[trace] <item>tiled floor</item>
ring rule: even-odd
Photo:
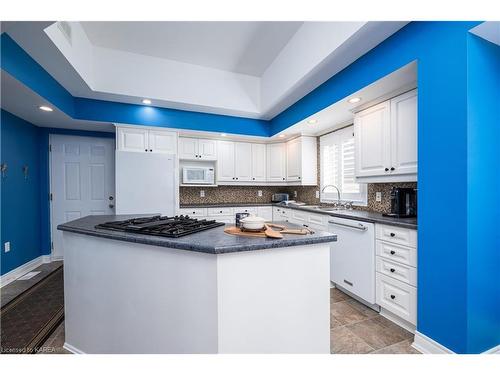
[[[412,334],[383,317],[373,310],[358,302],[346,294],[337,289],[331,289],[330,293],[331,313],[331,328],[330,326],[331,353],[340,354],[419,354],[410,346],[414,339]],[[38,268],[42,273],[27,281],[16,281],[2,288],[1,292],[2,306],[42,278],[49,272],[57,267],[55,263],[45,264]],[[55,330],[42,346],[38,354],[61,354],[69,352],[63,348],[65,338],[63,321]]]
[[[362,354],[366,353],[377,354],[417,354],[418,352],[410,346],[413,341],[413,334],[407,331],[383,317],[373,310],[358,302],[346,294],[337,289],[331,289],[330,299],[331,305],[331,332],[330,336],[331,344],[330,348],[332,353],[339,354]]]

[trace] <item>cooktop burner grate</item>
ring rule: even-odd
[[[176,238],[220,226],[224,226],[225,224],[214,220],[198,219],[194,219],[184,215],[171,217],[156,215],[158,216],[134,218],[118,221],[108,222],[96,225],[95,229],[102,229],[159,236]]]

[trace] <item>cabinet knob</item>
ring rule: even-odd
[[[252,178],[252,180],[255,180],[255,178]]]
[[[390,170],[393,171],[396,169],[393,167],[391,167]]]
[[[285,180],[285,178],[282,179]]]
[[[152,149],[148,150],[151,152],[152,152]]]
[[[390,252],[391,255],[394,255],[395,253],[394,249],[393,251],[392,249]]]
[[[391,267],[390,272],[394,273],[396,271],[394,270],[396,269],[392,268]]]
[[[389,168],[385,168],[386,173],[388,170],[389,172]]]
[[[390,298],[394,300],[396,297],[395,295],[390,295]]]
[[[145,149],[145,152],[148,152],[148,149]]]
[[[391,238],[392,237],[395,237],[395,233],[390,233]]]
[[[238,180],[238,177],[236,177],[236,180]]]

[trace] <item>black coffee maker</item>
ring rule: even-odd
[[[384,214],[384,216],[403,218],[416,217],[417,215],[417,190],[413,188],[407,188],[393,187],[391,191],[391,214]]]

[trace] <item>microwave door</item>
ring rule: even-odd
[[[186,183],[204,183],[205,179],[205,172],[203,169],[189,168],[186,172],[186,176],[185,176],[187,181],[183,181]]]

